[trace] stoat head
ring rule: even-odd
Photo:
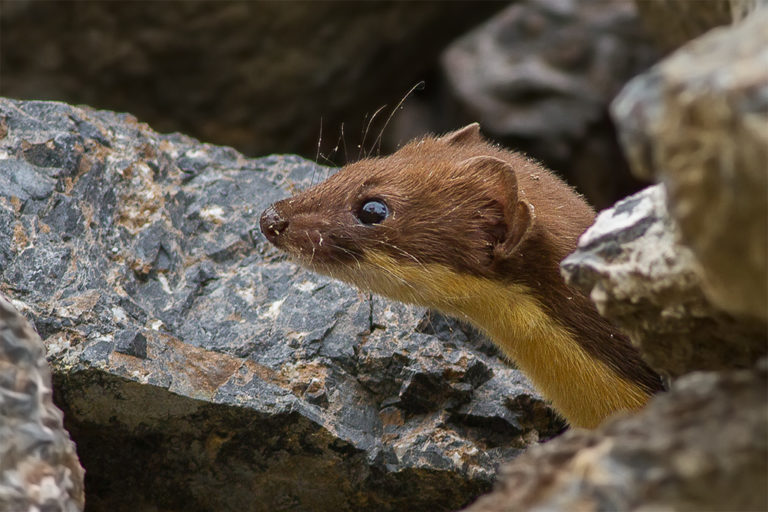
[[[367,159],[347,165],[323,182],[290,198],[275,203],[262,214],[260,228],[269,241],[304,266],[375,292],[408,302],[423,302],[398,268],[407,268],[426,273],[435,268],[484,277],[494,277],[504,262],[519,250],[535,228],[535,209],[519,191],[516,170],[510,162],[500,158],[500,151],[483,141],[476,123],[438,138],[429,137],[411,142],[389,157]]]

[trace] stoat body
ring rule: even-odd
[[[662,385],[658,375],[646,365],[630,342],[599,314],[586,296],[566,285],[559,272],[559,262],[576,247],[578,237],[592,224],[595,213],[577,193],[543,167],[519,154],[490,145],[481,137],[477,123],[438,138],[428,137],[411,142],[389,157],[365,159],[348,165],[322,183],[271,206],[261,216],[261,228],[267,239],[305,267],[393,299],[426,306],[470,322],[489,336],[572,425],[591,428],[616,411],[639,409]]]

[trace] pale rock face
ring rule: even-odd
[[[680,229],[667,210],[667,195],[664,185],[660,184],[648,188],[619,202],[613,208],[600,212],[593,226],[580,237],[578,249],[561,263],[561,268],[566,281],[588,293],[600,312],[627,333],[649,363],[659,372],[670,377],[677,377],[694,370],[720,370],[751,367],[755,360],[765,353],[768,336],[764,322],[747,319],[737,319],[713,303],[704,292],[698,264],[692,250],[680,242]]]

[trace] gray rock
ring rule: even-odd
[[[580,238],[577,250],[562,262],[561,268],[566,281],[588,293],[600,312],[627,333],[649,363],[659,372],[674,378],[694,370],[716,370],[751,367],[755,360],[768,351],[768,330],[763,322],[736,318],[711,303],[703,292],[694,255],[679,239],[679,229],[667,211],[665,187],[659,183],[619,202],[612,208],[600,213],[594,225]]]
[[[639,511],[762,511],[768,509],[768,380],[764,360],[758,370],[743,370],[730,373],[694,373],[680,379],[669,393],[655,397],[645,410],[632,417],[611,420],[595,431],[574,430],[541,446],[534,447],[502,469],[497,491],[479,500],[465,510],[469,512],[495,512],[524,510],[533,512],[582,510]]]
[[[42,342],[29,324],[4,297],[0,294],[0,510],[11,512],[22,511],[74,512],[83,510],[84,503],[83,484],[83,470],[79,463],[74,445],[63,426],[61,412],[52,401],[51,377]]]
[[[271,202],[333,171],[293,156],[274,156],[250,160],[230,149],[203,144],[182,135],[159,135],[129,116],[53,103],[0,100],[0,119],[8,133],[0,142],[0,175],[28,168],[55,181],[48,195],[10,196],[0,189],[0,286],[21,306],[45,339],[59,401],[86,468],[89,505],[100,510],[186,509],[191,510],[449,510],[464,505],[490,486],[496,467],[536,441],[556,434],[563,426],[517,371],[505,365],[484,339],[460,325],[420,310],[364,296],[335,281],[300,270],[273,250],[257,229],[258,215]]]
[[[620,127],[622,139],[634,168],[646,175],[654,175],[665,183],[669,192],[669,211],[678,222],[683,241],[694,252],[708,297],[721,308],[735,314],[768,320],[768,164],[768,11],[768,7],[755,12],[739,25],[728,29],[718,29],[688,44],[647,73],[633,80],[613,105],[613,113]]]

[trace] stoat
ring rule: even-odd
[[[519,154],[498,148],[484,141],[476,123],[438,138],[428,137],[410,142],[391,156],[365,159],[348,165],[322,183],[269,207],[261,216],[260,227],[268,240],[303,266],[389,298],[433,308],[472,323],[490,337],[573,426],[592,428],[616,411],[641,408],[652,394],[664,388],[658,375],[644,363],[631,343],[598,313],[586,296],[565,284],[559,270],[559,262],[575,249],[578,237],[592,224],[595,213],[571,188],[539,164]]]

